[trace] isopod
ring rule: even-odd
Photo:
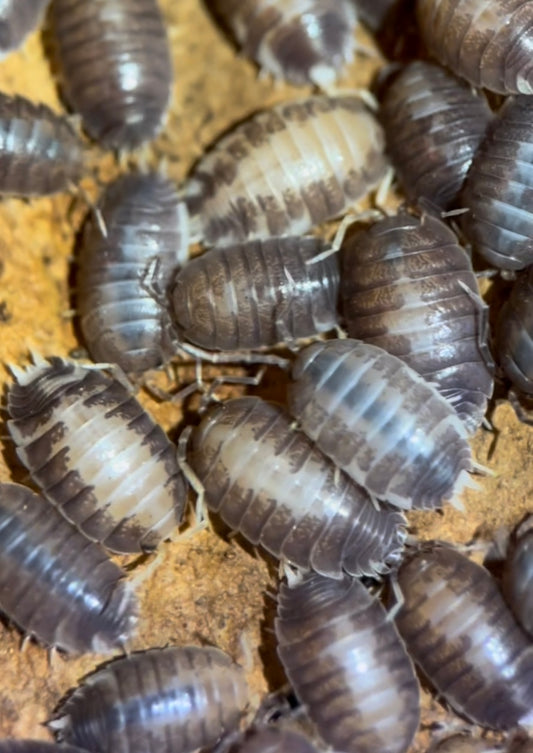
[[[179,201],[172,182],[155,174],[130,174],[120,177],[107,187],[98,209],[108,233],[104,236],[99,223],[91,216],[84,234],[79,262],[77,302],[81,328],[91,356],[95,361],[117,363],[126,373],[140,373],[160,366],[174,354],[174,335],[168,307],[164,302],[175,271],[186,260],[188,248],[188,224],[185,205]],[[157,296],[150,291],[156,288]]]
[[[528,397],[533,397],[533,265],[519,273],[513,287],[509,298],[502,308],[498,321],[496,348],[499,362],[503,370],[518,392]]]
[[[363,197],[379,183],[386,171],[383,133],[377,121],[356,96],[348,95],[330,97],[322,95],[278,105],[255,115],[221,139],[207,155],[201,158],[185,188],[185,196],[191,217],[191,234],[209,244],[225,245],[242,240],[304,234],[313,226],[342,213],[349,205]]]
[[[463,231],[475,250],[493,266],[503,269],[517,270],[533,264],[533,211],[531,205],[531,197],[533,190],[533,172],[530,168],[533,158],[533,97],[523,96],[509,99],[489,126],[486,136],[474,156],[461,197],[461,205],[470,210],[463,215],[461,224]]]
[[[253,59],[265,70],[277,78],[298,86],[313,83],[323,87],[332,86],[345,64],[352,60],[355,43],[356,14],[350,0],[210,0],[209,5],[236,39],[246,55]]]
[[[514,533],[505,563],[502,583],[504,595],[514,614],[524,629],[533,637],[533,513],[523,521]]]
[[[455,204],[475,152],[484,135],[492,114],[484,97],[474,92],[470,86],[438,66],[422,61],[414,61],[402,69],[387,85],[382,99],[380,117],[385,133],[388,153],[407,198],[413,203],[425,198],[438,208],[447,209]]]
[[[342,249],[342,275],[341,294],[345,328],[350,336],[380,347],[401,359],[435,386],[450,403],[471,433],[475,432],[481,423],[493,388],[493,364],[488,345],[488,309],[482,301],[469,257],[452,232],[441,221],[426,215],[421,219],[403,213],[384,219],[344,241]]]
[[[137,653],[112,662],[87,678],[59,708],[58,717],[52,724],[62,740],[96,753],[188,753],[215,744],[220,737],[237,726],[248,700],[248,693],[243,670],[218,648],[189,646],[183,647],[171,646]]]
[[[457,712],[481,726],[502,730],[533,722],[533,644],[518,624],[503,600],[497,584],[487,571],[450,547],[430,541],[405,559],[398,573],[398,583],[404,600],[396,618],[396,623],[411,655],[439,693]]]
[[[83,753],[82,749],[73,746],[53,743],[39,740],[4,739],[0,741],[0,753]]]
[[[484,5],[477,0],[417,0],[417,15],[421,36],[431,54],[442,64],[475,86],[503,94],[533,94],[533,64],[531,58],[533,12],[529,3],[518,0],[495,1]]]
[[[3,0],[0,4],[0,57],[20,47],[27,36],[40,24],[46,8],[51,0]]]
[[[445,500],[454,500],[468,481],[468,472],[473,466],[465,427],[449,404],[435,388],[398,358],[375,346],[347,338],[313,344],[301,350],[293,365],[293,380],[288,395],[290,410],[302,429],[337,465],[374,496],[402,508],[433,508],[441,506]]]
[[[12,367],[17,380],[8,390],[8,427],[19,457],[47,498],[90,539],[98,541],[113,551],[129,553],[152,549],[164,538],[169,536],[180,522],[186,500],[186,484],[177,464],[176,451],[163,431],[146,412],[123,383],[97,369],[87,368],[57,357],[39,360],[25,371]]]
[[[376,509],[366,492],[337,470],[330,460],[317,450],[304,434],[292,428],[290,418],[281,407],[254,397],[244,397],[227,401],[210,410],[193,432],[187,459],[203,486],[208,507],[253,544],[259,544],[275,556],[303,569],[312,569],[326,576],[341,579],[344,570],[350,574],[376,576],[399,562],[405,535],[405,519],[396,510]]]
[[[326,743],[334,749],[346,753],[374,753],[385,750],[389,753],[404,753],[412,741],[419,722],[419,689],[413,666],[393,623],[382,606],[358,580],[347,578],[336,582],[311,573],[291,588],[284,582],[280,588],[275,629],[278,642],[278,653],[290,683]]]
[[[0,484],[0,609],[27,635],[33,636],[41,643],[75,653],[95,652],[106,653],[123,645],[136,625],[136,602],[120,568],[111,562],[102,548],[84,537],[45,499],[18,484]],[[47,753],[43,751],[26,750],[19,753]]]
[[[192,260],[177,274],[172,292],[172,306],[175,324],[180,337],[201,347],[212,350],[232,350],[255,349],[307,337],[333,329],[338,325],[338,306],[339,272],[336,254],[315,263],[307,263],[327,248],[322,241],[314,237],[303,238],[287,237],[255,241],[214,249]]]
[[[36,104],[21,96],[11,96],[0,92],[0,194],[28,197],[48,195],[69,190],[80,179],[84,166],[85,153],[84,146],[65,117],[58,115],[45,105]]]
[[[318,753],[317,749],[313,746],[311,742],[304,736],[292,731],[275,727],[266,727],[250,733],[243,742],[239,745],[234,753]],[[30,751],[27,753],[34,753]]]
[[[156,0],[53,0],[50,15],[56,54],[61,73],[62,89],[65,98],[74,111],[80,115],[87,133],[102,146],[112,149],[132,149],[155,137],[161,128],[170,98],[172,83],[172,71],[169,47],[163,20]]]
[[[486,740],[474,737],[464,734],[457,734],[440,741],[435,745],[430,747],[429,753],[503,753],[503,749],[499,746]]]

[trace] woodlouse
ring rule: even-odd
[[[477,281],[469,258],[451,230],[437,219],[426,215],[421,219],[402,213],[382,220],[344,241],[342,249],[342,273],[341,296],[345,327],[350,336],[380,347],[401,359],[435,386],[451,404],[470,432],[475,432],[481,423],[493,388],[493,365],[488,346],[488,309],[481,298]]]
[[[355,44],[356,14],[349,0],[210,0],[209,5],[236,39],[244,53],[277,78],[296,85],[316,84],[323,87],[332,85],[346,63],[351,61]]]
[[[179,201],[172,182],[156,174],[131,174],[120,177],[108,186],[98,207],[107,231],[105,238],[98,221],[92,216],[85,230],[79,262],[77,303],[81,326],[91,357],[96,361],[117,363],[126,372],[140,373],[163,364],[175,352],[173,330],[168,309],[150,289],[157,287],[161,300],[168,298],[168,289],[175,271],[186,259],[188,248],[188,221],[185,206]]]
[[[533,160],[533,97],[523,96],[509,99],[502,107],[488,129],[485,137],[475,155],[461,195],[461,205],[469,209],[462,217],[461,227],[474,249],[495,267],[503,269],[521,269],[533,263],[533,213],[531,206],[533,195],[533,172],[530,167]]]
[[[441,209],[447,209],[455,203],[474,155],[484,135],[492,114],[484,97],[475,93],[470,86],[438,66],[422,61],[414,61],[402,69],[387,85],[382,100],[380,116],[385,132],[388,153],[407,198],[415,203],[424,198]]]
[[[504,750],[494,743],[483,739],[477,738],[464,734],[456,734],[439,742],[435,745],[431,747],[428,753],[497,753]]]
[[[384,140],[381,128],[374,117],[356,96],[317,96],[278,105],[255,115],[218,141],[214,148],[200,160],[184,190],[191,216],[191,233],[209,244],[226,245],[233,242],[275,236],[304,234],[313,226],[338,215],[376,186],[385,174]]]
[[[50,0],[3,0],[0,4],[0,57],[16,49],[21,46],[26,37],[30,33],[39,25]]]
[[[374,753],[385,750],[389,753],[404,753],[411,743],[419,723],[419,689],[413,666],[393,623],[382,606],[359,581],[347,578],[337,582],[313,574],[306,576],[292,588],[281,584],[278,600],[278,614],[275,624],[279,655],[290,683],[326,743],[336,750],[346,753]]]
[[[313,344],[301,350],[293,365],[293,379],[288,395],[290,410],[303,430],[335,463],[372,494],[402,508],[432,508],[441,506],[445,500],[453,500],[469,482],[467,471],[473,466],[465,428],[452,408],[436,389],[399,359],[374,346],[351,339],[345,339]]]
[[[25,740],[5,739],[0,741],[0,753],[83,753],[82,749],[72,746],[53,743],[40,740]]]
[[[23,486],[12,484],[0,484],[0,609],[28,635],[33,636],[41,643],[75,653],[95,652],[106,653],[123,645],[133,631],[136,621],[136,602],[128,585],[123,581],[124,573],[118,566],[111,562],[101,547],[89,541],[66,520],[50,503]]]
[[[188,753],[214,744],[224,734],[235,728],[247,703],[248,693],[243,670],[218,648],[189,646],[181,647],[170,646],[162,649],[151,649],[114,661],[92,675],[60,706],[57,720],[52,723],[61,739],[95,753]]]
[[[295,732],[275,727],[267,727],[253,732],[231,753],[319,753],[312,743],[305,737]],[[27,753],[34,753],[31,750]],[[35,753],[41,753],[37,750]]]
[[[65,98],[74,111],[80,114],[87,133],[106,148],[131,149],[155,137],[161,127],[170,98],[172,83],[172,70],[169,47],[163,20],[156,0],[53,0],[50,14],[56,54],[61,71],[62,88]]]
[[[505,563],[502,583],[504,595],[515,616],[526,631],[533,637],[533,514],[530,514],[520,525],[514,533]]]
[[[521,0],[509,0],[484,4],[476,0],[417,0],[417,15],[421,35],[428,49],[441,63],[475,86],[504,94],[533,94],[533,65],[531,59],[531,48],[533,44],[532,22],[533,18],[530,4]]]
[[[496,583],[487,571],[447,545],[430,542],[405,559],[398,573],[398,582],[404,599],[395,621],[411,655],[441,695],[462,715],[480,725],[496,729],[507,729],[520,724],[527,725],[533,723],[533,645],[514,619],[503,599]]]
[[[124,384],[99,370],[80,366],[57,357],[46,360],[39,359],[25,371],[11,367],[18,379],[8,390],[8,426],[20,459],[49,500],[90,539],[99,541],[113,551],[128,553],[151,549],[174,531],[181,519],[186,499],[186,485],[177,464],[176,451],[163,431],[146,412]]]
[[[337,470],[332,462],[315,448],[305,435],[291,428],[291,419],[282,408],[255,397],[244,397],[227,401],[211,410],[193,432],[188,461],[203,485],[207,506],[253,544],[259,544],[277,557],[305,569],[311,568],[327,577],[342,578],[343,570],[351,574],[377,576],[399,561],[405,537],[405,519],[396,510],[377,510],[366,492]]]
[[[80,178],[83,170],[85,153],[83,144],[71,127],[67,119],[54,113],[50,108],[42,104],[36,104],[20,96],[9,96],[0,92],[0,193],[24,197],[41,196],[69,190]]]
[[[181,337],[203,348],[214,350],[231,350],[254,349],[307,337],[333,329],[338,325],[338,302],[339,276],[338,261],[335,253],[313,264],[306,263],[326,249],[325,243],[316,238],[300,238],[289,237],[255,241],[214,249],[192,260],[177,274],[172,294],[174,322]]]
[[[514,284],[509,298],[502,308],[498,321],[496,347],[499,363],[516,390],[526,396],[533,397],[533,265],[519,274]]]

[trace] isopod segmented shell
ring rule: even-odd
[[[518,392],[528,396],[533,396],[533,265],[518,274],[509,298],[502,308],[498,319],[496,348],[500,365]]]
[[[26,36],[38,26],[50,1],[51,0],[1,0],[0,5],[0,57],[21,46]]]
[[[513,535],[505,563],[502,583],[504,595],[515,616],[529,635],[533,637],[533,513],[522,522]]]

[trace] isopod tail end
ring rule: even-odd
[[[24,381],[26,372],[19,367],[13,364],[7,364],[7,367],[17,382],[21,385]]]
[[[472,471],[477,474],[485,476],[495,477],[497,475],[496,472],[486,466],[483,465],[472,460]]]

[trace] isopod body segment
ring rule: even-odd
[[[136,602],[124,579],[123,571],[110,560],[102,548],[84,537],[46,500],[20,485],[0,483],[0,609],[25,633],[34,637],[41,643],[74,653],[96,652],[107,653],[121,647],[131,635],[136,623]]]
[[[50,0],[2,0],[0,8],[0,58],[21,46],[27,35],[33,31],[39,24]]]
[[[511,291],[510,297],[502,308],[498,321],[496,337],[496,348],[499,362],[503,370],[518,392],[529,397],[533,397],[533,265],[519,273]]]
[[[510,547],[505,562],[503,576],[503,589],[504,595],[514,614],[517,619],[529,635],[533,637],[533,514],[523,520],[512,536]]]
[[[59,708],[57,721],[53,723],[61,740],[95,753],[189,753],[215,744],[222,735],[233,730],[238,723],[248,700],[248,693],[243,671],[227,654],[217,648],[188,646],[182,647],[171,646],[163,649],[150,649],[113,662],[89,676]]]

